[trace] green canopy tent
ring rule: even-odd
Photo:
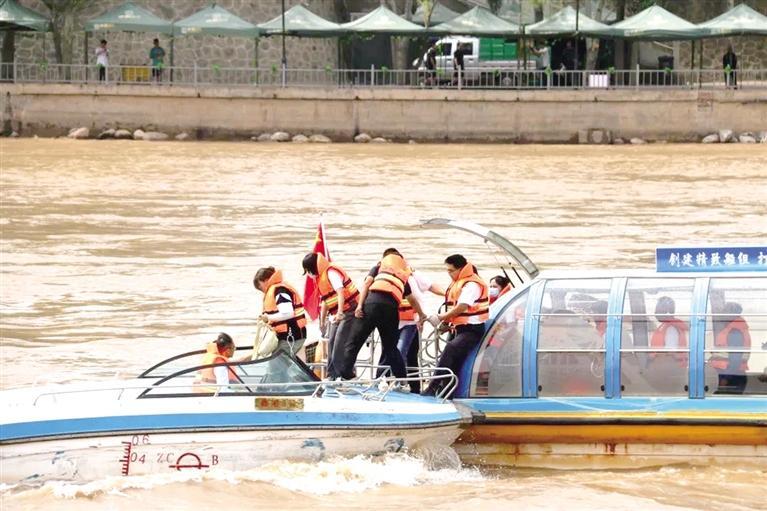
[[[33,31],[44,32],[50,30],[50,20],[42,15],[32,10],[20,5],[14,0],[0,0],[0,31]]]
[[[414,36],[423,35],[425,32],[424,28],[406,20],[384,6],[381,6],[364,16],[356,20],[341,25],[341,28],[349,32],[360,34],[378,34],[394,36]]]
[[[201,35],[250,38],[254,39],[254,58],[257,58],[258,39],[260,32],[258,27],[242,19],[214,3],[209,6],[181,20],[175,22],[173,26],[173,33],[174,37],[180,36]]]
[[[539,37],[555,37],[574,36],[578,35],[596,37],[610,37],[614,36],[614,32],[610,26],[603,24],[588,17],[569,6],[567,6],[553,15],[539,22],[524,27],[524,34]]]
[[[88,37],[90,32],[101,31],[145,32],[173,35],[173,23],[157,16],[148,10],[131,2],[127,2],[90,20],[85,23],[84,62],[87,66],[88,58]],[[172,66],[173,58],[171,41],[171,53],[170,58]]]
[[[284,38],[288,36],[301,37],[335,37],[347,33],[339,24],[326,20],[300,4],[293,7],[271,20],[257,26],[267,36],[281,35],[283,39],[283,66],[287,65],[285,54]],[[340,45],[338,49],[340,59]],[[258,45],[255,50],[258,51]],[[258,55],[255,60],[258,61]]]
[[[85,24],[85,30],[89,32],[100,31],[123,31],[160,33],[169,35],[173,35],[173,23],[157,16],[143,7],[138,6],[131,2],[127,2],[95,18],[88,20]]]
[[[750,35],[767,35],[767,16],[761,14],[745,4],[741,4],[715,18],[703,23],[697,25],[698,28],[704,31],[706,37],[720,37]]]
[[[475,7],[465,13],[447,22],[440,24],[429,29],[430,32],[440,34],[448,34],[505,37],[520,35],[520,27],[493,14],[487,9],[480,7]]]
[[[416,37],[428,34],[423,27],[408,21],[382,5],[376,9],[356,20],[341,25],[342,28],[355,35],[409,36]],[[375,80],[374,75],[371,71],[371,80]]]
[[[699,39],[706,32],[693,24],[673,14],[659,6],[654,5],[610,27],[614,32],[616,37],[659,41],[668,40]]]
[[[257,38],[260,33],[258,27],[242,19],[214,3],[207,7],[173,24],[173,36],[193,35],[198,34],[233,37]]]
[[[20,5],[14,0],[0,0],[0,32],[7,32],[6,37],[10,37],[15,39],[15,32],[20,31],[28,32],[29,31],[42,33],[43,41],[43,59],[45,59],[45,32],[49,31],[51,26],[49,19],[34,11]],[[12,80],[15,76],[15,69],[7,68],[3,65],[1,80]],[[15,49],[15,41],[10,40],[11,48]]]
[[[435,1],[432,8],[428,23],[428,26],[433,26],[447,22],[459,16],[459,13],[456,12]],[[419,25],[426,26],[426,17],[428,14],[424,7],[425,3],[420,3],[413,16],[413,21]]]
[[[315,14],[302,5],[297,5],[284,12],[284,33],[283,30],[283,19],[282,15],[276,17],[269,21],[259,24],[258,27],[266,36],[281,35],[303,37],[331,37],[341,35],[347,32],[338,24],[327,20]]]

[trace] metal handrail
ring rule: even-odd
[[[739,88],[767,88],[767,69],[740,69],[729,75],[722,69],[645,70],[639,69],[611,70],[527,70],[514,68],[470,67],[462,71],[444,70],[440,73],[414,69],[394,70],[372,66],[368,69],[290,69],[206,66],[184,66],[164,67],[159,77],[151,77],[151,65],[115,65],[104,68],[104,81],[100,81],[99,67],[95,65],[77,64],[22,63],[15,62],[0,64],[0,81],[19,83],[64,83],[98,85],[124,84],[213,86],[358,88],[477,89],[556,90],[569,89],[598,90],[638,89],[692,89],[730,88],[736,85],[730,81],[736,76]]]
[[[233,383],[219,385],[212,383],[205,383],[205,387],[218,388],[214,395],[219,397],[219,391],[224,388],[241,389],[251,389],[249,394],[236,394],[228,397],[240,397],[252,395],[252,389],[266,390],[273,388],[283,390],[291,388],[305,388],[311,386],[316,387],[312,395],[314,397],[321,397],[322,393],[316,389],[323,388],[347,387],[352,385],[365,387],[362,394],[368,390],[377,387],[383,382],[387,384],[387,389],[380,400],[384,398],[389,392],[395,388],[394,384],[403,384],[420,379],[416,377],[396,378],[385,374],[379,378],[330,381],[283,382]],[[121,400],[126,391],[137,391],[179,389],[189,389],[190,384],[165,384],[159,387],[151,384],[143,385],[124,385],[108,387],[50,391],[38,394],[31,404],[36,407],[39,400],[46,397],[53,397],[55,402],[55,396],[103,392],[118,392],[117,400]],[[426,376],[422,379],[428,380],[445,379],[453,380],[458,378],[448,369],[439,368],[447,374]],[[188,376],[183,375],[178,378],[196,378],[196,374],[190,372]]]

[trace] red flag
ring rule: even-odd
[[[311,319],[314,320],[319,316],[320,302],[319,291],[315,280],[307,275],[305,283],[303,299],[304,309]],[[331,260],[329,252],[325,241],[324,224],[320,221],[314,243],[313,252],[321,254],[329,261]]]

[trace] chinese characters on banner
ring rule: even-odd
[[[708,272],[727,271],[767,271],[767,246],[756,247],[676,248],[656,248],[656,271],[661,272],[697,272],[704,271]]]

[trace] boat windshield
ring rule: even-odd
[[[231,395],[239,396],[246,395],[308,395],[316,390],[318,380],[312,371],[304,364],[282,351],[278,351],[266,358],[256,360],[234,361],[224,364],[199,365],[186,368],[162,378],[141,393],[140,398],[167,397],[177,397],[187,395],[216,395],[220,396]],[[218,366],[228,368],[229,383],[225,385],[215,384],[215,377],[210,378]]]

